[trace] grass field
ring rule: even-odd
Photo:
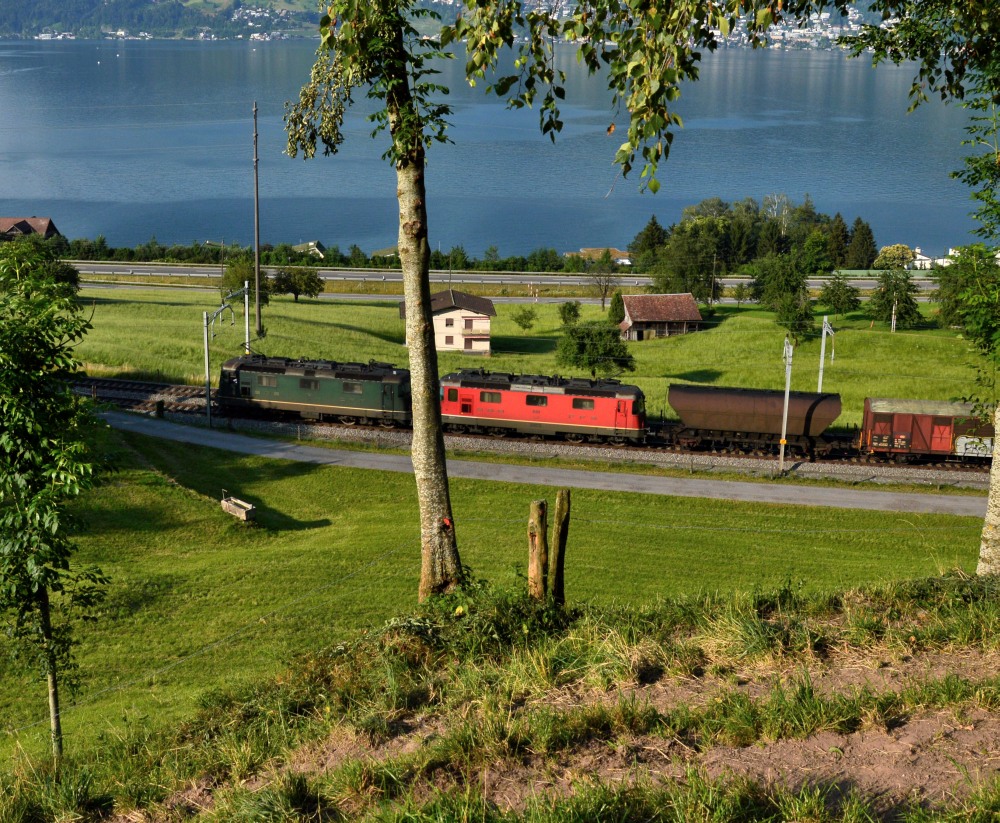
[[[181,447],[138,437],[125,437],[119,462],[122,468],[79,504],[84,521],[77,564],[98,563],[113,580],[100,621],[80,627],[80,706],[66,708],[64,723],[70,749],[88,745],[128,717],[167,725],[191,713],[205,691],[274,675],[295,655],[332,645],[360,629],[376,625],[414,604],[419,567],[416,505],[412,476],[318,467]],[[806,593],[975,567],[981,521],[967,518],[853,512],[575,491],[567,567],[567,595],[572,601],[627,605],[655,602],[658,598],[775,588],[787,584]],[[526,521],[530,500],[554,496],[553,489],[453,480],[452,491],[463,561],[479,576],[499,585],[517,585],[526,565]],[[44,685],[9,663],[0,673],[0,716],[5,730],[18,732],[0,746],[43,753],[47,736]],[[260,526],[247,529],[223,513],[218,503],[222,488],[259,506]]]
[[[859,424],[865,396],[955,400],[971,389],[974,373],[969,345],[957,332],[930,327],[893,334],[858,314],[831,319],[838,335],[828,346],[823,390],[841,393],[844,410],[837,427]],[[124,289],[112,291],[84,287],[82,296],[94,304],[94,329],[77,351],[90,373],[123,377],[156,377],[171,381],[197,383],[204,382],[203,313],[219,304],[214,293],[172,289]],[[671,416],[665,397],[672,381],[778,389],[784,387],[784,368],[781,357],[784,332],[776,326],[770,313],[754,308],[719,307],[704,331],[686,336],[630,344],[638,368],[621,378],[644,389],[650,414]],[[253,345],[268,355],[362,361],[373,359],[405,366],[407,358],[397,300],[374,297],[364,301],[302,300],[280,297],[263,309],[267,338]],[[562,371],[554,361],[560,326],[556,304],[533,304],[539,316],[533,328],[525,333],[510,318],[517,305],[497,303],[492,335],[493,357],[478,360],[458,353],[440,355],[441,373],[463,368],[550,374]],[[816,390],[820,347],[818,338],[803,342],[795,351],[792,385],[793,390]],[[211,347],[213,383],[223,360],[241,351],[243,330],[241,315],[235,325],[217,322]],[[601,316],[599,306],[583,305],[583,320]]]

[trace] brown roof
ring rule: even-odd
[[[41,235],[44,239],[60,234],[50,218],[30,217],[0,217],[0,235],[7,235],[11,237],[25,236],[33,234]]]
[[[626,315],[626,321],[637,322],[667,322],[702,321],[702,317],[692,293],[681,294],[647,295],[624,295],[623,299]]]
[[[497,316],[492,301],[487,298],[469,294],[455,290],[449,289],[431,295],[431,313],[435,314],[457,308],[468,310],[486,316]],[[405,301],[400,301],[399,306],[400,317],[405,319]]]

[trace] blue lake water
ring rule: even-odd
[[[535,111],[511,111],[463,83],[458,61],[443,64],[442,82],[452,88],[452,144],[431,147],[427,174],[430,239],[435,248],[462,245],[475,256],[494,244],[504,256],[549,246],[563,251],[589,246],[626,246],[654,213],[665,226],[677,220],[683,207],[715,195],[730,200],[784,193],[798,202],[808,193],[820,211],[869,220],[879,245],[902,242],[935,255],[972,240],[969,192],[948,174],[962,165],[965,111],[934,101],[906,114],[912,67],[871,66],[838,53],[728,50],[706,57],[700,81],[687,87],[677,109],[684,119],[656,195],[638,192],[638,177],[621,180],[611,162],[621,134],[608,137],[609,97],[603,83],[578,69],[572,49],[563,48],[560,58],[569,77],[564,129],[555,146],[539,134]],[[396,242],[395,176],[385,160],[386,137],[370,138],[369,102],[361,98],[349,117],[346,142],[337,156],[304,161],[284,155],[283,109],[307,77],[315,49],[312,43],[59,42],[0,42],[0,214],[49,216],[69,238],[105,236],[112,245],[134,245],[154,237],[164,243],[253,242],[253,103],[257,101],[261,242],[274,243],[314,240],[373,251]]]

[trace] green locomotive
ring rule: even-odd
[[[411,425],[410,375],[408,370],[373,361],[366,363],[342,363],[325,360],[298,360],[244,354],[223,363],[217,399],[220,410],[247,410],[257,408],[284,411],[307,419],[337,421],[349,425],[356,423],[377,424],[387,427]]]

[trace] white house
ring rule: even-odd
[[[431,295],[431,308],[435,337],[435,346],[438,351],[462,351],[472,354],[490,355],[490,345],[491,317],[497,316],[492,301],[486,298],[449,289]],[[400,317],[405,320],[405,300],[399,304]]]

